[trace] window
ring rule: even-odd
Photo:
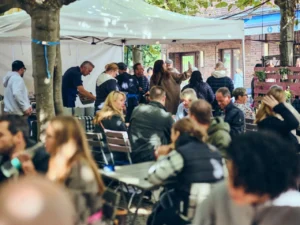
[[[221,50],[221,55],[222,61],[224,64],[224,65],[228,72],[227,75],[232,78],[234,77],[235,72],[237,69],[241,69],[240,57],[241,55],[240,49],[225,49]]]

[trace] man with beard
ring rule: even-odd
[[[32,109],[28,96],[28,92],[24,81],[23,78],[26,68],[23,62],[18,60],[17,60],[12,63],[12,71],[8,72],[4,78],[3,79],[3,84],[5,88],[4,95],[4,112],[11,114],[23,115],[27,116],[31,115],[32,111]]]
[[[35,144],[29,137],[29,128],[27,123],[22,116],[16,115],[9,114],[0,116],[0,168],[3,164],[17,156],[19,156],[20,159],[26,157],[31,157],[27,155],[25,149],[34,146]],[[31,160],[25,159],[22,163],[20,172],[26,175],[32,174],[36,173],[32,168],[39,172],[44,173],[48,170],[48,166],[49,156],[45,151],[43,147],[37,149]],[[2,172],[2,170],[0,170],[0,183],[7,179]]]

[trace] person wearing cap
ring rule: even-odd
[[[175,68],[173,66],[173,61],[170,59],[168,59],[165,61],[168,72],[175,73],[179,74],[179,71]]]
[[[23,77],[26,70],[26,68],[23,62],[19,60],[17,60],[12,63],[12,71],[9,71],[3,79],[3,84],[5,89],[4,94],[4,112],[10,114],[15,114],[23,116],[27,116],[31,115],[32,111],[32,108],[29,100],[28,93]]]
[[[79,94],[89,99],[96,100],[96,97],[91,93],[86,90],[83,86],[83,82],[81,76],[88,76],[93,71],[94,67],[94,66],[90,61],[86,61],[82,63],[80,67],[72,67],[67,70],[64,74],[62,78],[62,91],[63,105],[65,108],[69,108],[73,109],[75,107],[75,103],[77,95],[78,94]]]
[[[133,109],[138,105],[139,97],[139,85],[138,81],[135,76],[133,76],[127,73],[127,66],[125,63],[121,62],[119,64],[118,62],[119,71],[119,75],[115,78],[118,80],[118,84],[120,88],[120,91],[124,92],[126,94],[127,104],[126,117],[124,121],[129,122]]]

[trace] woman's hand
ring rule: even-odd
[[[158,147],[155,152],[155,155],[157,158],[163,155],[165,155],[170,154],[168,153],[172,150],[172,146],[170,145],[165,145]]]
[[[13,155],[13,158],[17,157],[21,163],[22,169],[25,175],[33,175],[37,174],[37,172],[33,163],[32,160],[31,156],[25,152],[21,152],[23,153],[17,153]]]
[[[269,96],[267,95],[263,98],[262,102],[268,106],[273,109],[275,106],[279,104],[279,103],[273,96]]]

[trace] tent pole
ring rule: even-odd
[[[121,59],[122,57],[122,61],[123,63],[125,59],[124,58],[125,46],[125,42],[122,42],[122,55]]]
[[[245,54],[246,56],[245,51],[245,35],[242,40],[242,45],[243,59],[243,86],[245,86],[246,76],[246,63]]]

